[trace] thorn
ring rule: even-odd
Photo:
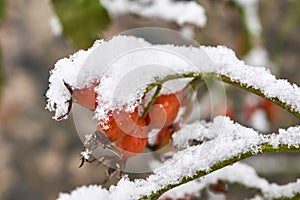
[[[83,156],[81,159],[81,165],[80,163],[79,168],[81,168],[85,162],[85,158]]]
[[[72,96],[73,94],[73,90],[71,86],[67,83],[66,84],[65,80],[63,80],[64,84],[64,85],[70,93]]]
[[[69,104],[68,105],[68,108],[66,113],[56,118],[59,120],[60,120],[67,116],[70,112],[72,108],[73,98],[72,100],[73,91],[72,87],[67,83],[63,80],[65,86],[69,92],[71,96],[70,99],[68,99],[65,103]],[[55,110],[57,106],[55,102],[54,106]]]

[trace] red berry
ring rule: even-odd
[[[177,116],[180,106],[180,100],[176,94],[169,94],[167,95],[161,95],[156,99],[149,112],[146,118],[146,121],[149,126],[149,128],[161,128],[170,126],[173,122]]]
[[[147,140],[148,132],[148,128],[144,119],[138,119],[136,126],[130,133],[128,133],[123,137],[115,143],[117,147],[119,147],[123,153],[125,159],[127,159],[132,156],[143,151],[146,146],[148,139]]]
[[[97,106],[97,94],[95,91],[95,87],[99,85],[99,83],[94,83],[88,87],[79,89],[74,89],[73,92],[73,98],[77,104],[78,104],[88,109],[90,109],[94,110]]]
[[[159,133],[156,136],[156,140],[155,149],[159,149],[165,146],[170,142],[172,135],[173,132],[171,131],[169,127],[164,127],[166,128],[161,129]]]
[[[264,108],[267,114],[267,116],[269,120],[274,122],[275,121],[281,116],[279,116],[280,114],[280,108],[272,102],[271,101],[266,99],[262,99],[261,102],[261,107]]]
[[[118,140],[125,136],[127,132],[128,133],[129,133],[135,129],[138,118],[138,113],[137,108],[134,112],[130,113],[129,113],[122,111],[115,111],[109,116],[109,120],[105,123],[101,123],[97,126],[97,130],[102,132],[106,134],[109,139],[113,142]]]

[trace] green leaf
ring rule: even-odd
[[[96,39],[99,38],[99,34],[104,30],[105,30],[110,21],[107,11],[101,6],[98,0],[53,0],[53,5],[56,12],[60,20],[63,27],[63,32],[65,36],[69,38],[75,47],[85,49],[91,46]]]

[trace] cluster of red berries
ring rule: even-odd
[[[148,133],[150,129],[160,129],[160,132],[156,136],[156,144],[155,146],[159,148],[169,143],[172,133],[172,125],[178,114],[181,103],[181,92],[158,96],[154,102],[145,118],[139,116],[137,107],[133,112],[127,112],[120,110],[116,110],[109,113],[109,120],[104,122],[100,121],[95,131],[100,131],[106,135],[108,139],[117,146],[123,155],[122,159],[127,159],[132,156],[143,151],[147,144],[148,140]],[[76,89],[72,90],[72,98],[74,102],[88,109],[94,110],[97,106],[97,94],[95,91],[95,87],[100,83],[95,83],[86,88]]]

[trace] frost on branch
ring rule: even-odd
[[[112,16],[116,16],[124,14],[129,13],[149,18],[158,18],[166,21],[175,22],[179,25],[182,26],[186,24],[191,24],[195,25],[199,27],[204,27],[207,21],[204,8],[196,2],[191,2],[167,0],[149,0],[151,1],[137,0],[133,1],[131,0],[100,0],[101,4],[105,7]]]
[[[105,119],[106,114],[112,109],[127,107],[129,110],[135,107],[135,104],[141,100],[148,85],[157,81],[158,76],[160,80],[170,75],[189,75],[190,77],[202,75],[211,75],[216,78],[220,77],[226,82],[237,86],[242,87],[271,100],[297,116],[300,116],[300,89],[297,85],[289,83],[287,80],[277,79],[265,68],[259,68],[246,65],[244,62],[237,59],[233,51],[223,46],[213,47],[208,47],[202,46],[198,48],[194,47],[167,45],[153,45],[146,41],[140,38],[124,36],[117,36],[108,41],[103,40],[95,42],[94,46],[86,51],[80,51],[69,57],[59,60],[51,72],[49,88],[46,95],[48,99],[46,108],[51,111],[55,111],[54,120],[68,111],[68,106],[67,101],[71,97],[64,84],[64,81],[69,84],[72,88],[81,88],[88,85],[96,81],[102,81],[96,91],[106,102],[98,102],[98,106],[95,112],[96,119]],[[157,70],[153,73],[144,73],[141,71],[134,79],[136,84],[126,85],[126,87],[120,87],[125,73],[130,71],[141,64],[147,65],[172,66],[164,71]],[[121,57],[112,65],[108,67],[108,64],[117,57],[127,52],[130,56]],[[173,92],[182,88],[175,87]],[[121,94],[132,94],[122,96]],[[119,91],[123,92],[118,95]]]
[[[265,198],[292,197],[300,193],[300,188],[299,181],[283,186],[279,186],[275,184],[270,184],[265,180],[258,177],[252,168],[241,164],[230,166],[214,173],[212,172],[229,165],[246,157],[265,152],[277,151],[278,147],[294,150],[299,147],[300,141],[300,126],[292,127],[286,130],[280,129],[279,133],[275,133],[270,135],[262,135],[250,128],[244,127],[232,121],[227,117],[219,117],[215,118],[211,123],[204,123],[193,125],[186,125],[180,130],[180,134],[188,136],[192,126],[198,127],[192,131],[200,137],[192,139],[200,141],[203,139],[203,135],[197,132],[204,132],[209,139],[201,144],[194,146],[189,146],[185,149],[175,153],[172,158],[166,161],[145,180],[141,179],[130,181],[125,177],[119,182],[117,186],[113,186],[107,191],[100,192],[95,190],[89,190],[85,193],[87,198],[95,196],[96,191],[100,194],[95,198],[103,198],[106,194],[105,198],[110,199],[118,199],[121,195],[125,199],[156,198],[172,188],[189,181],[205,176],[205,179],[199,179],[200,184],[199,189],[203,188],[219,179],[232,183],[239,183],[251,188],[257,188]],[[76,190],[69,195],[64,194],[60,196],[59,200],[78,199]],[[182,138],[176,140],[176,143],[186,144],[190,137]],[[204,176],[210,173],[210,175]]]

